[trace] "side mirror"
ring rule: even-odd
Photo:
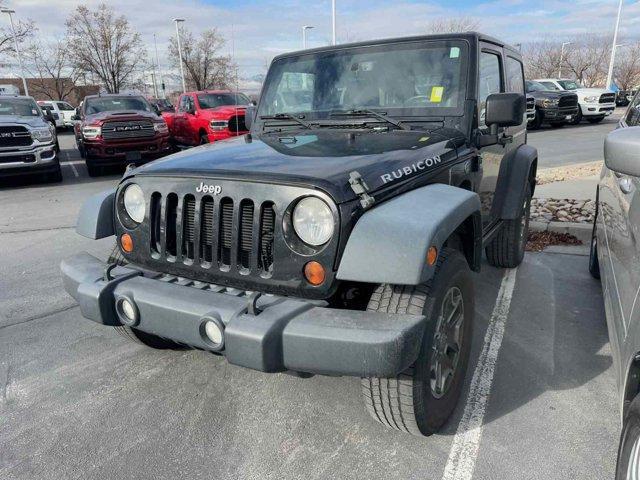
[[[255,105],[250,105],[246,107],[245,112],[245,125],[247,130],[251,130],[251,127],[255,118],[257,110]]]
[[[507,127],[521,125],[524,121],[524,117],[526,110],[526,96],[516,93],[498,93],[489,95],[486,102],[485,124],[494,130],[497,130],[497,127]]]
[[[615,172],[632,176],[640,177],[640,127],[630,127],[619,129],[609,133],[605,140],[604,149],[605,164],[611,170]]]

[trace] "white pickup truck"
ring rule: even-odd
[[[616,107],[616,94],[611,90],[599,88],[584,88],[576,80],[560,79],[536,79],[535,81],[540,83],[551,90],[563,90],[575,92],[578,96],[579,107],[578,112],[572,124],[578,124],[584,119],[591,123],[597,123],[603,120],[607,116],[612,114]]]

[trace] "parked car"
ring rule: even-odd
[[[49,122],[56,130],[63,127],[63,120],[59,117],[58,113],[55,112],[51,106],[45,105],[39,105],[44,114],[48,118]]]
[[[85,159],[89,176],[99,175],[103,166],[117,165],[140,164],[164,155],[170,152],[169,133],[166,122],[154,112],[153,107],[143,96],[137,95],[110,94],[86,96],[74,119],[76,144],[81,156]]]
[[[158,113],[169,112],[174,112],[175,108],[168,99],[158,98],[152,98],[154,97],[148,99],[150,103]]]
[[[513,267],[522,262],[537,163],[537,150],[526,144],[524,72],[519,50],[477,32],[374,41],[295,52],[276,57],[269,68],[259,105],[249,107],[246,117],[251,134],[198,148],[126,172],[116,190],[92,197],[81,209],[77,232],[93,239],[115,236],[118,244],[107,264],[84,252],[62,262],[64,284],[88,319],[113,327],[132,340],[157,348],[185,345],[224,355],[230,363],[267,372],[293,371],[304,377],[313,374],[348,375],[362,378],[362,400],[375,420],[395,429],[423,436],[437,431],[449,418],[461,393],[472,343],[474,296],[472,270],[480,270],[483,247],[492,266]]]
[[[589,265],[590,273],[601,280],[612,355],[614,360],[623,422],[615,479],[640,478],[640,311],[637,300],[640,293],[640,167],[640,94],[636,96],[620,123],[620,128],[609,134],[605,141],[605,163],[597,188],[596,214],[594,222]]]
[[[58,156],[57,140],[55,128],[51,123],[55,121],[51,114],[43,112],[32,97],[13,95],[0,95],[0,178],[4,179],[8,177],[29,174],[44,174],[48,180],[58,182],[62,180],[62,175]]]
[[[551,90],[570,91],[575,92],[578,96],[579,107],[577,115],[572,123],[577,125],[584,119],[591,123],[599,123],[607,116],[611,115],[614,111],[616,107],[616,93],[610,90],[599,88],[585,88],[578,82],[574,80],[564,79],[537,79],[535,80]]]
[[[535,98],[527,93],[526,98],[526,113],[527,125],[530,125],[533,120],[534,120],[536,115],[535,102]]]
[[[162,115],[167,119],[173,139],[178,145],[193,146],[223,140],[248,133],[245,123],[245,108],[252,103],[247,96],[241,93],[217,90],[209,90],[205,91],[191,92],[180,95],[175,113],[166,112]]]
[[[60,128],[74,128],[74,123],[73,118],[76,113],[76,109],[71,105],[67,102],[63,101],[38,101],[38,103],[41,107],[46,106],[50,108],[53,113],[57,114],[61,121],[56,125]]]
[[[530,121],[531,128],[538,129],[545,123],[549,123],[552,127],[561,127],[567,123],[573,122],[578,112],[578,96],[574,93],[555,90],[550,90],[541,83],[533,81],[525,81],[526,93],[534,98],[535,104],[535,111],[534,118]]]

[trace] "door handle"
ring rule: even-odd
[[[628,177],[620,177],[618,180],[618,185],[620,189],[623,193],[627,194],[631,192],[633,188],[633,184],[630,178]]]

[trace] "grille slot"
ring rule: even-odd
[[[226,266],[231,266],[231,257],[233,222],[233,200],[226,198],[221,201],[220,208],[219,246],[219,264]]]
[[[238,263],[242,268],[249,269],[250,267],[252,247],[254,206],[252,200],[243,200],[240,205],[240,224],[239,228],[240,232],[238,251]]]
[[[220,201],[207,194],[198,200],[192,193],[180,197],[174,192],[164,195],[159,192],[153,192],[150,199],[149,226],[150,251],[154,259],[197,266],[203,269],[218,268],[223,271],[234,270],[243,274],[269,276],[273,270],[274,256],[274,237],[276,221],[275,207],[273,201],[256,202],[252,199],[223,197]]]
[[[599,99],[599,103],[611,103],[615,102],[616,97],[615,93],[606,93],[601,95]]]
[[[578,105],[578,99],[577,95],[568,95],[560,97],[559,102],[559,107],[574,107]]]

